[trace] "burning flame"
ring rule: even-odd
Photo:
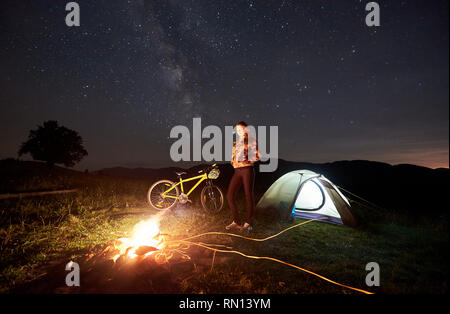
[[[163,238],[160,233],[160,231],[157,219],[153,219],[155,218],[149,220],[140,222],[134,226],[131,237],[126,237],[118,239],[120,244],[116,247],[121,252],[113,257],[114,263],[120,256],[125,255],[132,259],[140,255],[148,256],[161,249],[164,247]],[[143,248],[146,253],[142,254],[136,254],[136,250]]]

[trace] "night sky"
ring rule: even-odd
[[[370,1],[233,1],[201,0],[125,1],[78,1],[81,11],[81,26],[68,28],[65,23],[67,1],[14,1],[0,2],[0,158],[16,157],[20,143],[26,140],[29,131],[50,118],[80,133],[89,154],[76,168],[93,170],[111,166],[156,167],[172,165],[168,151],[174,140],[168,138],[171,127],[181,124],[192,128],[192,117],[201,117],[203,126],[213,124],[222,127],[244,120],[253,125],[277,125],[279,129],[279,158],[296,161],[325,162],[340,160],[367,159],[397,164],[410,163],[436,168],[449,166],[449,1],[378,1],[381,7],[381,27],[365,26],[365,5]]]

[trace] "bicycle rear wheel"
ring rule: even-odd
[[[176,184],[169,180],[161,180],[154,183],[150,188],[147,194],[147,199],[150,204],[154,209],[161,210],[167,210],[171,208],[176,204],[178,200],[179,192],[178,186],[175,186],[172,190],[168,192],[163,195],[164,192],[168,190],[172,186]]]
[[[201,203],[203,208],[208,212],[215,214],[221,211],[223,207],[224,201],[223,193],[220,188],[214,185],[210,184],[209,186],[209,184],[205,186],[204,187],[201,192]]]

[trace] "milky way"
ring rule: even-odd
[[[0,54],[0,142],[0,158],[15,157],[20,143],[26,139],[28,131],[45,120],[54,119],[82,134],[89,156],[77,167],[91,169],[110,166],[153,167],[169,165],[170,129],[179,124],[191,126],[193,117],[201,117],[204,125],[214,124],[221,127],[245,120],[252,125],[278,125],[280,157],[288,160],[321,162],[346,159],[366,159],[397,163],[412,163],[433,167],[448,166],[448,55],[448,1],[381,1],[381,27],[365,26],[365,1],[195,1],[183,0],[145,1],[78,1],[81,11],[81,27],[65,26],[65,1],[3,1],[0,10],[1,49]]]

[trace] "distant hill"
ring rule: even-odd
[[[306,169],[321,173],[337,185],[382,207],[395,210],[405,211],[413,213],[448,214],[449,169],[433,169],[408,164],[392,165],[386,163],[362,160],[344,161],[339,161],[328,163],[310,163],[279,160],[278,169],[272,173],[257,173],[255,188],[257,200],[274,181],[287,172],[302,169]],[[0,160],[0,193],[23,191],[29,191],[66,188],[71,188],[74,183],[79,184],[88,179],[110,177],[138,179],[150,185],[155,181],[162,178],[176,180],[175,171],[186,171],[188,176],[194,176],[204,165],[193,166],[187,169],[172,167],[158,169],[140,168],[131,169],[122,167],[108,168],[93,172],[85,173],[56,166],[50,169],[43,163],[30,161],[19,161],[12,159]],[[221,175],[216,183],[225,190],[233,173],[233,169],[229,163],[219,164]]]
[[[72,187],[73,179],[82,179],[84,174],[81,172],[61,167],[55,166],[50,168],[44,162],[26,161],[21,161],[11,158],[0,160],[0,193],[30,192],[48,190],[54,190],[68,188]]]
[[[306,169],[321,173],[337,185],[380,206],[387,208],[415,212],[432,212],[447,213],[448,202],[447,198],[450,169],[434,169],[408,164],[391,165],[386,163],[362,160],[342,161],[327,163],[312,163],[287,161],[279,159],[278,168],[274,173],[258,173],[256,181],[255,190],[260,195],[277,179],[282,175],[292,170]],[[129,177],[154,180],[162,178],[176,180],[175,171],[185,171],[192,176],[204,166],[197,166],[186,169],[173,167],[158,169],[136,168],[132,169],[120,167],[103,169],[98,172],[105,175]],[[233,172],[231,165],[227,163],[219,165],[222,173],[218,183],[225,189]]]

